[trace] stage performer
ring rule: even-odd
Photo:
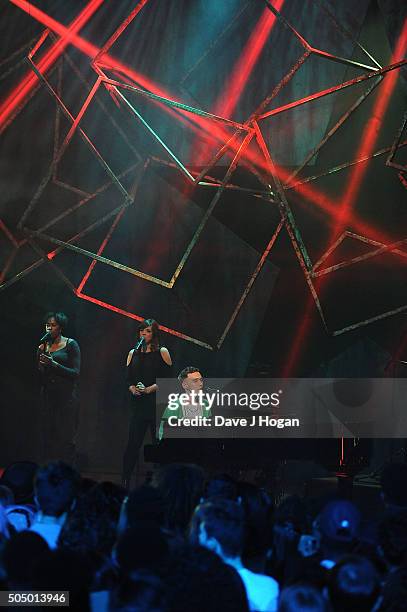
[[[67,316],[61,312],[48,312],[45,317],[45,327],[46,333],[40,342],[37,353],[37,361],[41,376],[41,417],[40,422],[44,457],[43,462],[52,459],[60,459],[72,465],[76,462],[76,435],[79,409],[78,386],[81,358],[79,345],[75,340],[63,335],[68,324]]]
[[[168,349],[161,345],[159,327],[156,321],[152,319],[146,319],[139,326],[136,346],[128,352],[126,376],[130,400],[130,407],[131,413],[128,443],[123,459],[122,483],[128,489],[132,473],[138,461],[139,453],[147,430],[150,430],[153,444],[155,440],[155,405],[157,386],[155,379],[169,377],[171,373],[172,360]]]

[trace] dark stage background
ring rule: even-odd
[[[69,25],[93,2],[46,0],[32,4],[44,13],[24,12],[17,2],[3,2],[0,11],[0,252],[1,364],[0,465],[19,459],[36,459],[38,451],[37,413],[39,389],[34,354],[43,331],[42,318],[46,310],[64,310],[71,320],[67,334],[77,339],[82,349],[81,412],[79,435],[80,465],[84,470],[119,471],[128,425],[124,364],[127,352],[136,340],[137,317],[153,317],[163,326],[182,335],[164,332],[163,339],[173,355],[176,371],[192,363],[209,376],[359,376],[406,375],[402,368],[384,370],[393,356],[404,359],[407,333],[407,280],[405,256],[391,250],[326,275],[320,297],[327,326],[321,320],[288,232],[283,227],[258,271],[259,261],[281,219],[281,207],[264,192],[264,167],[256,174],[239,158],[230,180],[239,190],[192,185],[148,130],[101,86],[80,123],[110,168],[103,166],[76,131],[60,158],[57,153],[72,125],[44,85],[34,78],[26,57],[47,25]],[[305,52],[294,33],[280,19],[270,24],[268,3],[258,0],[150,0],[111,48],[109,54],[141,76],[137,84],[145,89],[150,81],[157,86],[157,93],[243,124]],[[385,164],[403,121],[407,97],[405,68],[391,72],[397,76],[390,96],[386,92],[388,75],[352,113],[315,156],[310,153],[373,83],[371,79],[261,121],[260,129],[275,163],[290,175],[310,156],[297,179],[323,175],[309,183],[331,203],[328,209],[309,194],[291,188],[284,191],[299,234],[312,262],[316,262],[330,243],[337,223],[336,211],[357,167],[364,167],[351,212],[366,226],[388,239],[386,245],[407,238],[407,172]],[[382,67],[391,64],[405,30],[406,8],[404,1],[345,0],[338,2],[288,0],[272,3],[313,48],[371,66],[372,62],[356,43],[363,45]],[[204,130],[195,129],[191,114],[182,120],[172,108],[127,90],[128,100],[190,172],[200,172],[219,148],[215,122],[208,119]],[[44,74],[73,116],[77,115],[97,77],[86,54],[75,42],[60,50]],[[364,74],[367,70],[312,54],[265,108],[265,112]],[[103,1],[77,33],[99,49],[138,3]],[[329,266],[367,253],[372,246],[348,236],[324,263]],[[220,157],[207,174],[222,182],[234,156],[230,153]],[[157,280],[95,260],[88,276],[92,252]],[[392,315],[335,336],[332,331],[395,311]],[[37,64],[57,42],[49,36],[34,57]],[[387,148],[367,163],[339,168],[344,163]],[[393,160],[402,168],[407,161],[405,147],[398,147]],[[109,77],[135,84],[117,68],[107,70]],[[200,223],[203,227],[183,264],[179,265]],[[360,234],[360,228],[349,217],[343,229]],[[368,127],[373,146],[359,148]],[[111,171],[131,197],[127,203]],[[63,248],[58,241],[79,247],[81,252]],[[381,110],[379,101],[388,95],[388,104]],[[239,75],[246,78],[239,90]]]

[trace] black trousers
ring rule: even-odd
[[[155,443],[155,393],[150,395],[136,398],[131,398],[131,404],[130,408],[131,414],[130,421],[128,443],[123,458],[123,471],[122,475],[124,480],[130,480],[132,474],[135,467],[139,460],[139,455],[147,430],[151,432],[152,443]]]
[[[48,387],[42,389],[41,398],[40,423],[41,446],[42,446],[41,458],[42,462],[47,462],[51,460],[62,460],[71,465],[74,465],[76,460],[76,440],[78,423],[79,407],[79,402],[76,393],[68,386],[49,385]]]

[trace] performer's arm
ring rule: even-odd
[[[72,339],[68,341],[67,347],[69,354],[71,363],[71,367],[65,366],[57,362],[53,359],[51,354],[51,361],[50,365],[63,377],[69,379],[76,379],[79,377],[81,361],[81,357],[79,345],[76,341]]]
[[[170,367],[172,366],[172,360],[169,352],[167,348],[165,347],[161,347],[160,349],[160,353],[163,360],[166,365]]]
[[[137,387],[132,377],[132,370],[130,367],[130,365],[134,356],[134,349],[131,349],[128,354],[127,358],[126,367],[126,380],[128,387],[129,392],[133,395],[140,395],[140,391]]]

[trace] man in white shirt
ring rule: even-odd
[[[178,376],[183,391],[182,396],[183,401],[178,401],[174,407],[167,406],[162,416],[159,431],[159,439],[163,439],[165,426],[170,416],[180,419],[186,418],[191,419],[195,417],[211,417],[211,413],[209,405],[204,398],[201,403],[198,400],[199,396],[192,394],[197,394],[203,390],[203,377],[198,367],[188,366],[181,371]]]
[[[241,559],[244,537],[244,515],[242,507],[236,502],[228,500],[219,499],[204,503],[196,508],[191,525],[191,537],[194,541],[218,554],[224,562],[234,567],[239,574],[245,586],[250,609],[261,612],[276,612],[278,603],[279,586],[276,580],[263,574],[257,574],[244,567]]]

